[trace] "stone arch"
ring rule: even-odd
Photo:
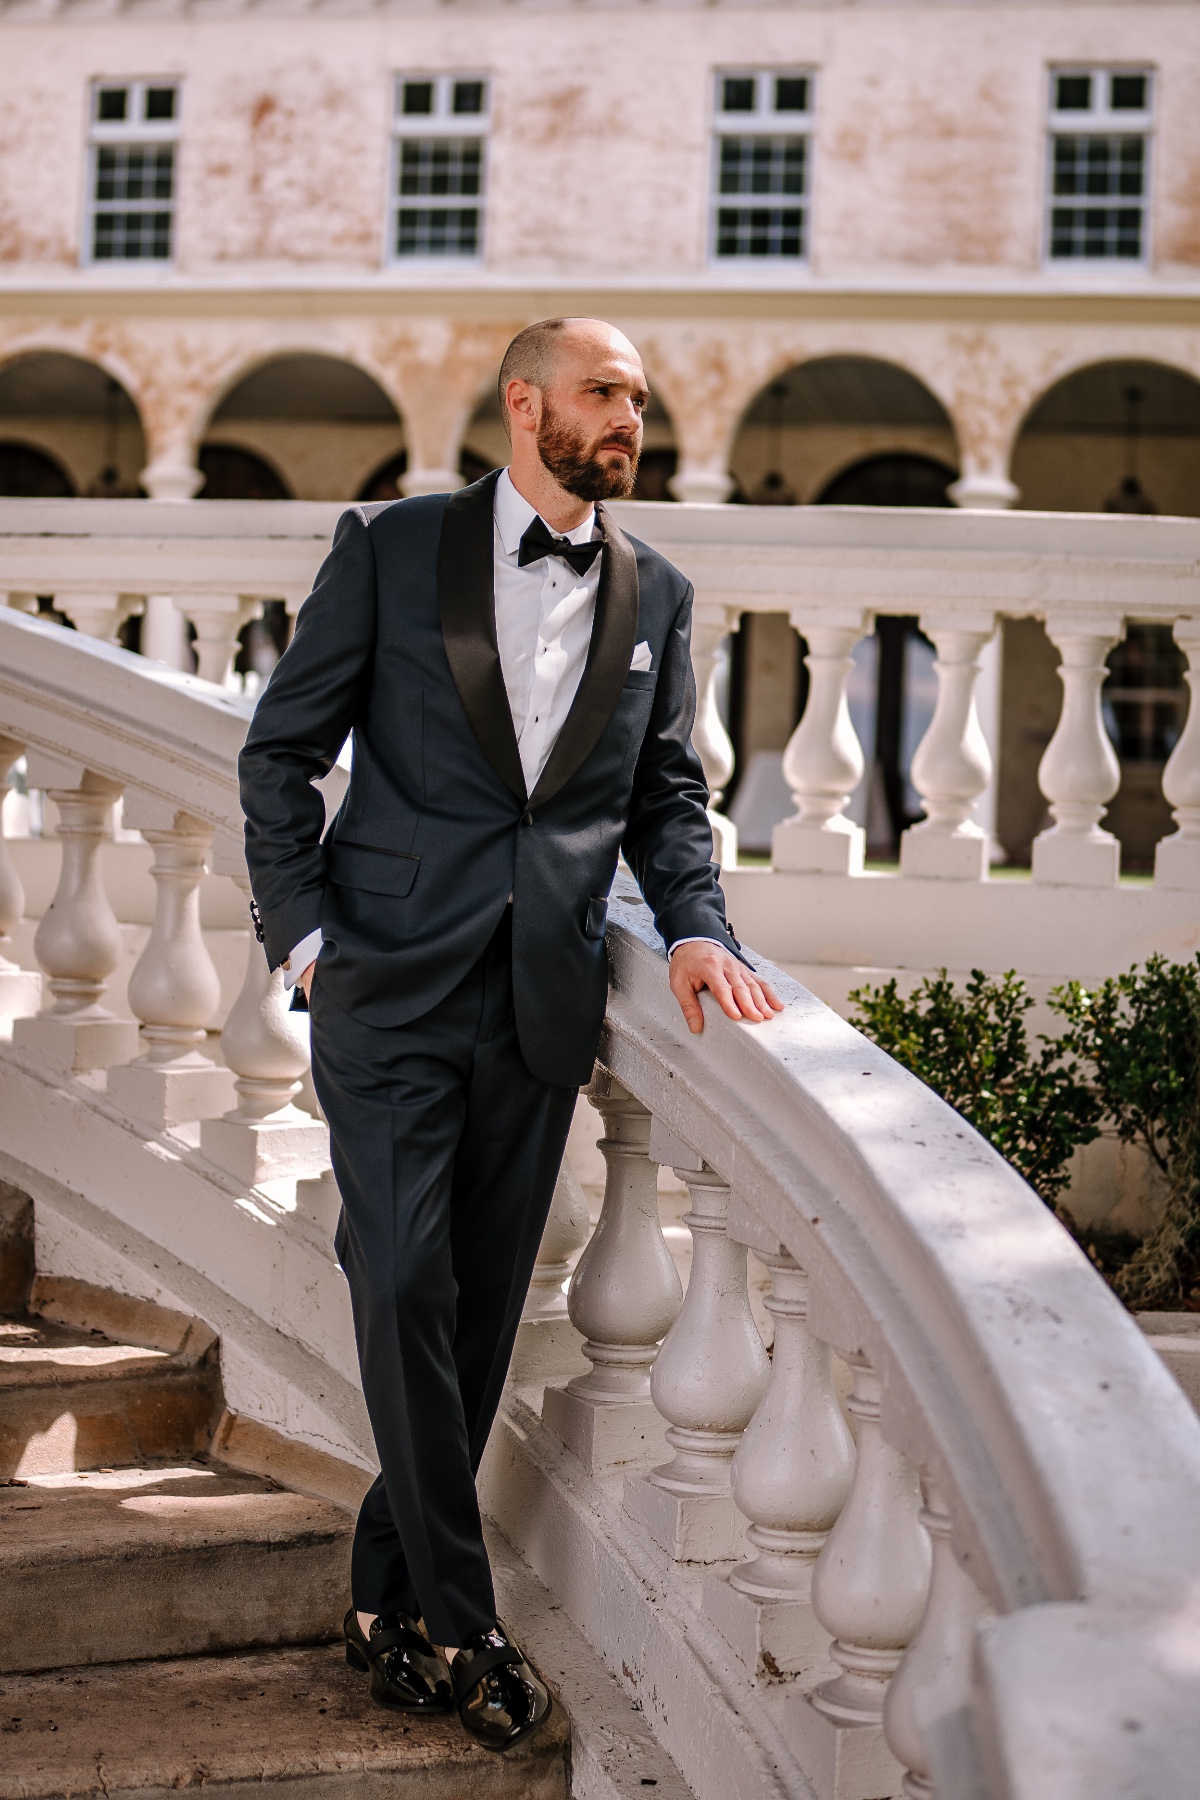
[[[384,383],[358,359],[321,349],[278,347],[231,372],[220,386],[200,435],[198,454],[221,447],[249,454],[275,472],[286,489],[298,499],[354,500],[379,468],[395,460],[405,449],[405,431],[400,411]]]
[[[956,430],[946,407],[927,382],[897,362],[866,354],[830,354],[783,366],[760,387],[742,414],[730,451],[729,468],[736,485],[734,498],[762,504],[801,504],[814,502],[840,473],[882,454],[927,457],[957,469],[959,454]]]
[[[1177,364],[1149,357],[1089,358],[1060,373],[1029,405],[1014,436],[1009,467],[1024,509],[1062,511],[1145,511],[1200,516],[1200,377]]]
[[[15,352],[0,365],[0,439],[47,459],[61,470],[72,492],[103,497],[133,496],[139,492],[138,480],[146,459],[146,439],[141,413],[126,382],[99,359],[55,346],[30,345]]]

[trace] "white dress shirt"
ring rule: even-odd
[[[494,583],[497,648],[527,791],[532,794],[574,701],[590,648],[602,561],[600,552],[582,577],[560,558],[548,556],[520,568],[517,558],[522,537],[537,515],[534,507],[517,491],[506,468],[497,481],[494,500]],[[319,953],[323,938],[319,927],[294,947],[284,966],[285,985],[290,988]],[[594,507],[579,526],[566,533],[553,532],[576,546],[591,541],[595,526]],[[647,652],[648,646],[638,645],[634,659]]]

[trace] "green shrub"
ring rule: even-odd
[[[1025,1018],[1034,1003],[1013,971],[996,981],[975,970],[961,991],[944,972],[922,981],[907,1000],[900,996],[895,981],[851,991],[859,1028],[948,1101],[1002,1153],[1056,1212],[1129,1306],[1200,1309],[1200,956],[1181,964],[1154,955],[1144,967],[1107,980],[1091,992],[1075,981],[1053,991],[1048,1002],[1067,1027],[1058,1038],[1038,1037],[1039,1049],[1030,1047]],[[1141,1242],[1128,1234],[1080,1228],[1060,1199],[1073,1151],[1103,1131],[1141,1146],[1166,1179],[1167,1201],[1160,1224]]]

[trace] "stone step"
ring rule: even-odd
[[[567,1800],[569,1728],[560,1705],[531,1741],[500,1757],[469,1741],[455,1715],[420,1720],[378,1709],[369,1701],[366,1678],[348,1669],[339,1644],[251,1654],[68,1670],[0,1679],[0,1800],[152,1800],[186,1788],[216,1795],[258,1794],[273,1783],[306,1800],[399,1800],[460,1800],[482,1793],[490,1800]]]
[[[320,1642],[337,1634],[347,1601],[352,1520],[347,1511],[327,1501],[284,1491],[268,1480],[193,1463],[174,1467],[107,1469],[35,1476],[0,1489],[0,1671],[29,1671],[139,1659],[200,1655],[255,1646]]]
[[[121,1464],[186,1460],[207,1448],[222,1409],[219,1365],[212,1333],[185,1332],[179,1348],[155,1348],[142,1342],[115,1342],[95,1330],[82,1329],[35,1314],[0,1319],[0,1480]]]

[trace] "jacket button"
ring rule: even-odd
[[[531,812],[527,810],[523,815],[520,821],[523,826],[531,826],[533,823],[533,817]]]

